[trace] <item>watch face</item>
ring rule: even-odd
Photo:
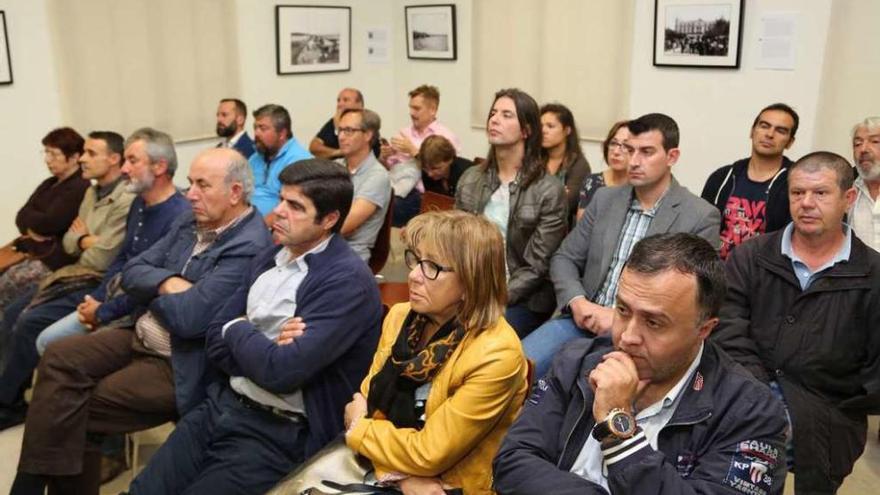
[[[623,434],[624,435],[629,434],[633,428],[633,425],[631,419],[627,414],[623,413],[618,413],[613,416],[611,420],[611,427],[615,434],[619,435]]]

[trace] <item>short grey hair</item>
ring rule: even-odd
[[[274,104],[266,104],[254,111],[253,116],[255,121],[265,117],[269,117],[276,132],[287,131],[287,137],[291,139],[292,135],[291,126],[292,126],[290,114],[283,106]]]
[[[870,116],[855,124],[851,131],[851,137],[854,137],[856,132],[861,128],[866,128],[869,130],[880,129],[880,116]]]
[[[172,137],[168,134],[149,127],[144,127],[135,131],[125,140],[124,147],[127,148],[133,143],[137,141],[143,141],[146,146],[146,153],[151,163],[155,163],[161,160],[165,160],[167,164],[167,173],[169,177],[173,177],[177,168],[177,157]]]
[[[245,204],[250,204],[254,189],[254,178],[248,161],[244,156],[239,153],[232,153],[233,157],[227,165],[226,174],[224,179],[224,183],[228,190],[236,182],[240,183],[242,187],[242,199]]]

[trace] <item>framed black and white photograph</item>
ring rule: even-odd
[[[5,14],[5,11],[0,11],[0,29],[2,29],[2,33],[0,33],[0,85],[5,84],[10,84],[13,82],[11,61]]]
[[[407,55],[409,59],[456,60],[456,29],[455,6],[448,3],[448,5],[428,5],[406,6],[405,10],[407,45]]]
[[[340,6],[313,6],[280,5],[276,7],[276,37],[277,75],[328,72],[350,71],[351,67],[351,8]]]
[[[653,62],[655,66],[715,68],[739,68],[740,48],[742,36],[743,0],[655,0],[654,53]]]

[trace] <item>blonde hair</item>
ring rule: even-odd
[[[461,306],[458,316],[459,320],[468,331],[479,332],[496,324],[503,315],[507,301],[506,267],[504,253],[506,246],[497,227],[484,217],[456,210],[426,212],[415,217],[406,226],[406,243],[409,249],[429,249],[442,259],[433,261],[449,265],[459,278],[464,289]]]

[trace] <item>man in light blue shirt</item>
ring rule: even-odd
[[[255,188],[252,200],[253,204],[265,218],[278,203],[281,186],[278,176],[287,165],[313,157],[310,153],[304,149],[292,135],[290,114],[283,106],[272,104],[267,104],[254,111],[254,139],[256,150],[249,159],[255,182]]]

